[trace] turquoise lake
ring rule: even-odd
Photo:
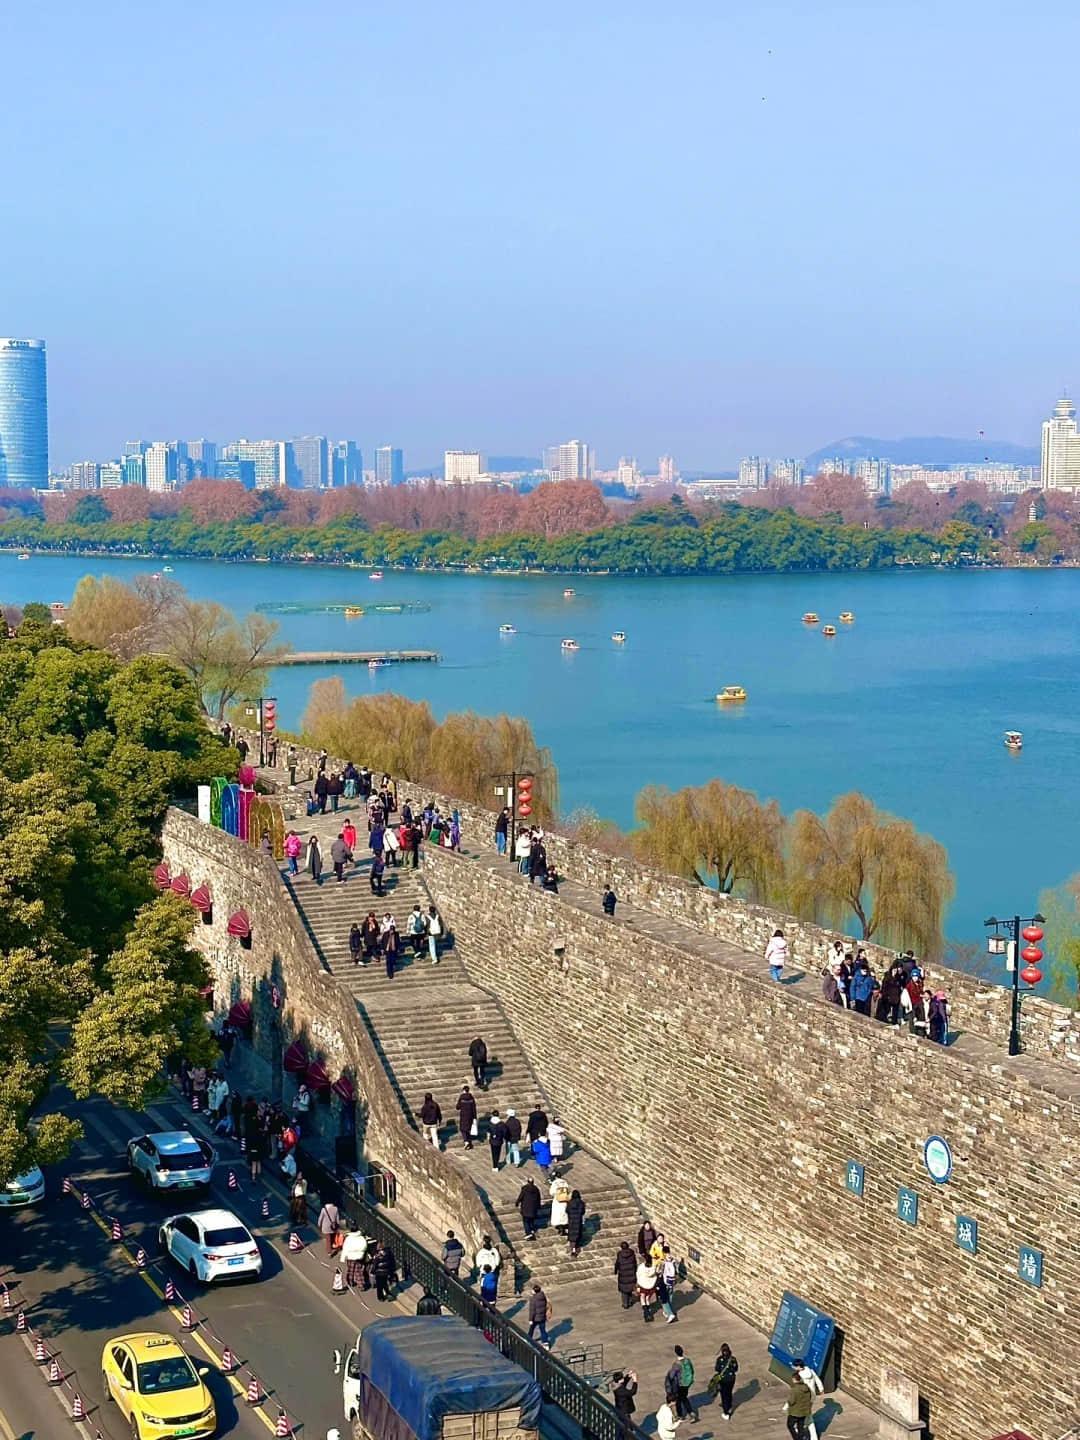
[[[1034,909],[1039,891],[1080,871],[1080,714],[1080,574],[1078,570],[914,572],[655,579],[409,575],[389,571],[380,583],[355,570],[177,561],[173,577],[194,594],[242,611],[262,602],[429,604],[428,613],[346,618],[323,614],[279,616],[283,636],[299,649],[429,648],[440,652],[440,664],[340,669],[350,694],[392,689],[430,702],[437,715],[460,708],[524,713],[559,765],[563,812],[585,806],[627,825],[635,794],[647,782],[676,787],[718,776],[778,800],[783,810],[826,809],[835,795],[858,788],[946,845],[958,884],[946,931],[956,941],[980,942],[985,915]],[[127,579],[154,568],[146,561],[36,557],[24,562],[3,553],[0,563],[4,601],[67,601],[82,574],[107,572]],[[297,726],[312,680],[334,673],[333,666],[278,669],[273,685],[283,726]],[[848,609],[857,617],[831,640],[799,620],[810,609],[826,624]],[[712,697],[728,683],[746,687],[748,704],[722,708]],[[1002,741],[1007,727],[1024,732],[1024,752],[1010,755]],[[563,637],[579,641],[578,652],[561,651]],[[499,635],[502,622],[518,627],[514,636]],[[625,630],[625,646],[609,637]]]

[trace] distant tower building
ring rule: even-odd
[[[240,460],[234,456],[219,458],[216,467],[216,478],[220,480],[239,481],[247,490],[255,490],[255,463],[249,460]]]
[[[126,441],[124,447],[124,457],[132,455],[143,456],[149,447],[149,442],[144,440]]]
[[[868,494],[875,496],[887,496],[891,493],[892,471],[891,462],[873,457],[868,457],[856,461],[854,465],[854,475],[863,482]]]
[[[376,484],[397,486],[404,483],[403,454],[402,449],[384,445],[375,450],[375,474]]]
[[[146,481],[144,454],[142,450],[131,452],[125,446],[126,453],[123,462],[123,485],[145,487]]]
[[[640,480],[640,474],[637,464],[636,457],[620,457],[616,472],[616,483],[623,485],[628,490],[636,488]]]
[[[295,488],[310,490],[320,490],[326,488],[329,482],[329,461],[327,439],[322,436],[306,436],[293,439],[289,444],[292,463],[289,469],[289,483]]]
[[[1044,422],[1042,428],[1041,483],[1043,489],[1080,490],[1080,443],[1074,405],[1067,396],[1057,402],[1053,416]]]
[[[793,458],[786,458],[773,462],[769,469],[769,479],[771,483],[795,486],[802,486],[804,478],[804,469],[801,461]]]
[[[444,452],[444,479],[446,484],[459,483],[474,483],[484,471],[484,459],[480,451],[448,450]]]
[[[680,477],[674,458],[669,455],[659,457],[659,480],[664,484],[676,484]]]
[[[545,452],[545,468],[552,480],[569,480],[592,479],[595,457],[587,444],[578,440],[573,440],[560,445],[549,447]]]
[[[191,463],[192,478],[216,478],[217,443],[204,439],[186,442],[187,456]]]
[[[262,490],[284,487],[287,483],[287,459],[285,442],[268,440],[253,442],[244,439],[227,448],[227,452],[233,452],[229,458],[250,462],[254,465],[255,489]]]
[[[364,484],[363,475],[362,452],[354,440],[338,441],[332,448],[330,459],[331,469],[330,484],[335,487]]]
[[[22,486],[46,489],[49,481],[46,356],[45,341],[35,339],[0,338],[0,486]]]
[[[71,467],[71,489],[76,490],[96,490],[99,486],[99,466],[97,462],[92,461],[74,462]]]
[[[750,456],[741,460],[739,468],[739,488],[746,490],[763,488],[768,484],[769,470],[768,462],[757,456]]]
[[[125,483],[123,463],[115,462],[109,462],[99,465],[99,489],[118,489]]]
[[[154,442],[148,446],[143,459],[145,468],[146,486],[148,490],[161,493],[175,488],[177,477],[177,457],[175,449],[167,442]]]

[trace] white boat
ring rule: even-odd
[[[163,567],[163,573],[173,573],[173,567],[167,565]]]
[[[1007,748],[1012,751],[1018,752],[1022,749],[1023,743],[1023,739],[1022,732],[1015,730],[1009,730],[1005,732],[1004,741]]]
[[[624,644],[626,640],[626,636],[625,632],[619,631],[612,632],[611,638],[614,643],[619,644]]]
[[[389,665],[391,663],[385,659],[372,658],[368,663],[369,670],[375,670]]]
[[[31,556],[28,552],[23,552],[18,555],[18,560],[22,561],[26,561],[30,560]]]
[[[375,570],[370,573],[368,578],[373,581],[380,581],[384,578],[382,570]]]
[[[570,598],[574,598],[575,594],[575,589],[567,587],[569,588],[564,589],[563,596],[568,599]]]
[[[580,647],[576,640],[567,638],[561,642],[561,649],[564,651],[577,651]]]
[[[499,633],[509,635],[516,634],[516,627],[510,624],[502,624],[499,628]]]

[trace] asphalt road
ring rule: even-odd
[[[136,1187],[127,1175],[126,1142],[144,1131],[194,1127],[187,1108],[170,1099],[136,1115],[97,1101],[67,1108],[82,1121],[87,1135],[62,1170],[93,1197],[94,1209],[83,1210],[76,1195],[60,1194],[61,1174],[49,1175],[49,1195],[40,1206],[0,1214],[0,1280],[8,1286],[12,1308],[0,1311],[0,1440],[39,1440],[66,1435],[125,1440],[129,1432],[113,1404],[105,1403],[100,1374],[101,1350],[111,1335],[145,1327],[176,1334],[194,1361],[212,1367],[207,1379],[217,1403],[220,1434],[260,1440],[275,1433],[280,1408],[297,1434],[321,1440],[331,1426],[344,1427],[340,1383],[332,1374],[332,1350],[350,1346],[360,1326],[380,1314],[413,1311],[411,1300],[379,1307],[370,1293],[331,1294],[333,1274],[312,1227],[303,1233],[306,1249],[290,1253],[284,1189],[273,1177],[253,1187],[231,1144],[222,1143],[211,1197],[161,1202]],[[158,1251],[157,1230],[163,1216],[216,1203],[236,1211],[259,1241],[264,1266],[260,1280],[201,1286]],[[31,1331],[59,1356],[65,1383],[52,1389],[32,1357],[31,1336],[15,1334],[15,1317],[21,1308]],[[259,1407],[249,1407],[244,1396],[253,1372],[269,1398]],[[220,1372],[220,1356],[226,1344],[242,1367],[231,1378]],[[73,1425],[70,1418],[75,1390],[89,1413],[86,1425]],[[188,1334],[181,1326],[183,1301],[190,1303],[200,1323]],[[112,1243],[108,1231],[113,1216],[123,1225],[124,1242]],[[170,1277],[180,1293],[171,1307],[162,1296]],[[139,1246],[146,1250],[147,1269],[140,1271],[134,1263]],[[261,1216],[263,1197],[270,1199],[270,1217]],[[227,1186],[231,1168],[241,1188]]]

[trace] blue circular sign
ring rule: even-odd
[[[924,1146],[924,1165],[931,1179],[937,1183],[946,1183],[951,1175],[953,1164],[952,1152],[944,1138],[935,1135],[928,1138]]]

